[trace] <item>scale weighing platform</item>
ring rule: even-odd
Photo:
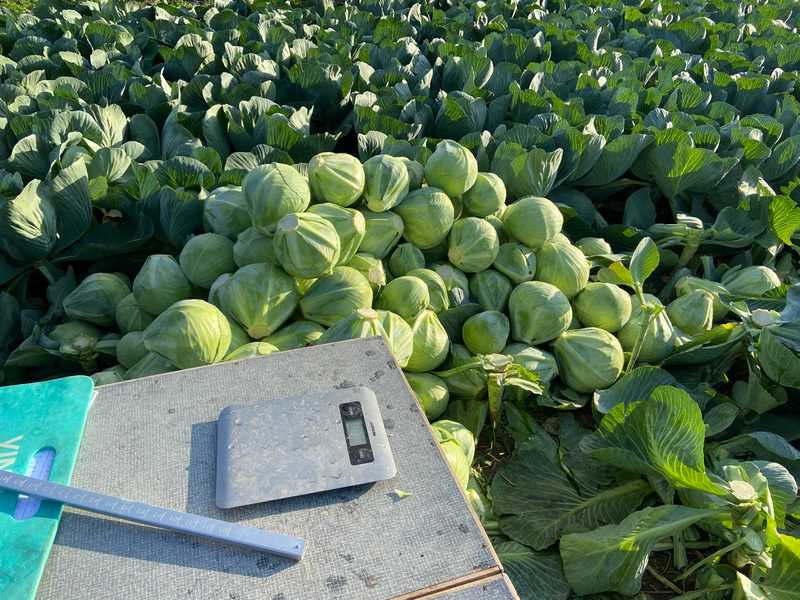
[[[307,544],[303,560],[297,561],[122,521],[65,507],[58,532],[39,587],[38,600],[126,599],[157,600],[188,598],[204,600],[385,599],[510,600],[518,597],[503,572],[489,542],[439,450],[425,417],[381,337],[319,346],[100,387],[89,415],[71,485],[113,496],[302,538]],[[259,484],[270,473],[269,456],[250,443],[242,444],[236,424],[249,423],[246,414],[265,414],[293,398],[315,395],[337,410],[351,403],[353,394],[365,394],[357,409],[341,412],[337,433],[348,440],[346,457],[356,464],[369,458],[381,481],[290,498],[281,497],[281,480],[299,479],[319,488],[320,477],[312,472],[275,474],[272,485]],[[250,483],[217,477],[219,441],[231,447],[218,469],[224,473],[227,465],[254,464],[256,476]],[[385,456],[369,429],[373,392],[390,450],[391,465],[379,458]],[[275,448],[278,440],[265,440],[264,446]],[[288,426],[282,443],[291,446]],[[269,497],[273,501],[249,504]],[[394,490],[411,494],[402,498]]]

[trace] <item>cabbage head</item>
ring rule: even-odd
[[[507,242],[500,245],[498,254],[493,265],[496,270],[508,277],[510,281],[516,285],[523,282],[532,280],[536,272],[536,255],[533,250],[517,242]]]
[[[224,361],[230,361],[250,358],[269,355],[279,351],[274,345],[261,341],[250,342],[240,346],[225,356]]]
[[[287,321],[298,306],[299,297],[294,280],[276,265],[265,263],[258,263],[239,268],[218,290],[220,305],[224,313],[230,316],[242,326],[252,339],[261,339],[271,334]]]
[[[233,257],[235,262],[238,267],[243,267],[250,264],[259,263],[271,263],[276,262],[273,237],[265,235],[255,228],[251,227],[241,232],[237,237],[233,247]]]
[[[588,327],[596,327],[614,333],[620,330],[630,318],[632,308],[630,295],[616,284],[597,282],[589,282],[573,301],[573,307],[575,315],[582,324]]]
[[[307,181],[293,166],[277,163],[259,165],[247,174],[242,183],[242,189],[246,198],[252,224],[257,230],[266,235],[272,235],[279,220],[288,214],[305,211],[310,204],[311,194]]]
[[[758,265],[740,268],[734,268],[724,273],[721,279],[721,283],[731,294],[744,296],[755,297],[763,296],[768,291],[781,285],[781,280],[777,273],[772,269],[763,265]]]
[[[155,254],[148,257],[133,282],[133,293],[138,304],[143,310],[152,315],[158,315],[178,301],[190,298],[192,294],[192,286],[179,264],[172,256],[164,254]]]
[[[673,325],[690,336],[698,335],[711,329],[713,325],[713,297],[708,291],[697,289],[678,297],[667,306],[666,312]]]
[[[571,244],[558,241],[545,241],[537,252],[537,269],[536,278],[541,281],[552,284],[560,289],[570,299],[577,295],[588,283],[591,265],[583,253],[577,248]]]
[[[309,320],[327,326],[331,325],[360,308],[371,308],[373,299],[372,289],[366,278],[358,270],[345,266],[334,267],[332,272],[317,279],[300,301],[300,307],[304,317]]]
[[[134,331],[128,333],[121,337],[117,344],[116,351],[117,362],[127,369],[132,367],[147,354],[148,351],[144,343],[144,332],[140,331]]]
[[[119,275],[111,273],[95,273],[89,275],[70,293],[63,299],[63,307],[67,317],[74,320],[80,320],[104,327],[110,327],[115,324],[117,307],[130,293],[130,289],[126,280]]]
[[[502,214],[502,219],[505,230],[512,238],[537,251],[543,243],[553,238],[556,234],[560,233],[563,225],[563,217],[557,206],[551,201],[544,197],[527,196],[520,199],[508,206]]]
[[[314,344],[325,332],[325,327],[315,322],[303,320],[297,320],[286,325],[274,333],[266,337],[261,340],[276,347],[281,351],[290,350],[300,348]]]
[[[351,155],[344,153],[323,152],[314,156],[308,163],[308,176],[311,193],[315,201],[321,203],[330,203],[343,207],[349,206],[357,202],[364,191],[365,185],[365,174],[364,169],[358,159]]]
[[[183,369],[212,364],[220,361],[225,357],[231,341],[231,331],[226,317],[216,306],[202,300],[190,299],[176,302],[156,318],[144,332],[144,345],[148,351],[162,356],[178,368]]]
[[[398,245],[392,253],[389,260],[389,268],[392,275],[398,277],[406,275],[409,271],[425,267],[425,257],[420,249],[410,243],[403,243]]]
[[[184,273],[192,284],[203,289],[209,289],[216,279],[224,273],[231,273],[236,270],[237,265],[234,259],[234,242],[222,235],[214,233],[205,233],[190,238],[184,246],[179,256],[179,263]]]
[[[555,342],[553,347],[558,364],[560,376],[569,387],[580,393],[589,393],[610,387],[621,374],[624,364],[624,353],[619,341],[610,333],[599,328],[589,327],[564,332]]]
[[[403,219],[396,212],[389,211],[378,213],[370,211],[362,211],[366,225],[366,233],[357,252],[368,254],[380,259],[387,257],[403,235],[404,229]]]
[[[340,253],[338,264],[347,264],[356,253],[366,234],[366,222],[362,213],[354,209],[344,207],[329,203],[312,205],[308,211],[321,217],[328,221],[335,229],[340,241]]]
[[[429,421],[433,421],[439,418],[445,411],[449,402],[449,392],[445,383],[442,379],[437,376],[430,373],[419,373],[409,372],[405,374],[406,378],[425,414]]]
[[[485,373],[480,369],[467,369],[467,370],[448,376],[440,375],[448,387],[451,397],[472,400],[483,397],[487,389],[487,379]],[[475,357],[464,345],[451,342],[450,355],[440,371],[445,371],[457,368],[473,361]]]
[[[386,271],[382,260],[368,254],[357,253],[346,265],[359,271],[369,282],[374,292],[377,292],[385,286],[387,282]]]
[[[666,311],[658,298],[649,294],[643,294],[647,304],[662,309],[651,322],[644,335],[638,360],[650,363],[660,362],[672,353],[675,345],[675,332],[671,321]],[[640,300],[635,295],[632,299],[632,311],[630,319],[617,335],[625,351],[632,351],[647,321],[648,316],[647,311],[643,310]]]
[[[430,307],[430,297],[427,286],[421,279],[411,276],[402,276],[390,281],[381,292],[375,304],[376,308],[391,311],[401,316],[408,321],[412,321],[422,311]]]
[[[421,249],[428,249],[434,247],[445,239],[454,223],[455,213],[453,204],[448,196],[438,188],[432,187],[424,187],[409,193],[402,202],[393,210],[402,218],[404,226],[404,237],[410,242]]]
[[[462,271],[448,263],[435,263],[431,267],[442,279],[447,289],[451,304],[457,305],[469,302],[470,298],[469,293],[469,280],[466,274]]]
[[[117,304],[115,312],[115,319],[120,332],[124,334],[133,331],[143,331],[154,319],[154,317],[140,308],[133,293],[130,293]]]
[[[608,242],[601,238],[588,237],[577,240],[575,244],[583,253],[587,257],[612,254],[613,252],[612,248]]]
[[[203,204],[203,223],[205,231],[223,235],[234,241],[240,233],[251,226],[251,219],[245,196],[240,187],[236,186],[221,186],[209,193]]]
[[[412,352],[405,369],[414,372],[425,372],[433,370],[440,366],[448,357],[450,342],[447,333],[435,313],[430,310],[422,310],[411,324],[412,336],[413,341]]]
[[[437,145],[433,153],[425,163],[425,178],[429,186],[437,187],[443,191],[452,198],[460,196],[474,186],[478,173],[477,161],[471,151],[457,142],[450,140],[442,140]]]
[[[329,221],[313,213],[292,213],[282,218],[277,224],[273,242],[277,260],[286,272],[297,278],[312,279],[329,272],[338,263],[340,254],[340,240],[335,228]]]
[[[544,282],[533,281],[520,284],[513,290],[509,298],[508,309],[511,326],[511,336],[514,340],[531,345],[538,345],[556,338],[569,328],[572,318],[572,308],[568,299],[557,287]]]
[[[420,188],[422,184],[424,176],[424,168],[422,164],[414,160],[402,156],[400,157],[407,169],[409,177],[409,189],[414,190]]]
[[[536,347],[520,343],[512,343],[502,350],[502,354],[511,356],[513,362],[519,364],[538,375],[539,379],[539,383],[542,387],[546,387],[558,374],[557,362],[555,358],[551,353]]]
[[[470,280],[469,285],[470,295],[485,311],[505,311],[508,299],[513,287],[509,279],[499,272],[492,269],[487,270],[475,273]]]
[[[463,425],[454,421],[442,420],[432,424],[433,431],[449,465],[462,489],[466,490],[469,482],[472,464],[474,459],[476,444],[473,434]]]
[[[499,176],[493,173],[478,173],[475,184],[462,195],[463,210],[468,216],[485,217],[494,214],[505,208],[506,194],[505,184]]]
[[[510,323],[508,317],[500,311],[488,310],[474,315],[466,320],[462,328],[462,339],[467,348],[474,354],[496,354],[501,352],[506,345],[510,331]]]
[[[455,222],[450,232],[448,258],[452,265],[467,273],[475,273],[489,268],[495,260],[499,252],[499,241],[495,228],[485,220],[474,217],[466,217]]]
[[[409,172],[401,158],[384,154],[380,154],[368,159],[363,165],[365,181],[364,195],[368,210],[379,213],[386,211],[398,205],[409,192]]]
[[[411,355],[413,347],[413,338],[411,327],[399,316],[388,311],[361,308],[332,325],[316,342],[320,344],[359,338],[378,336],[384,337],[391,352],[400,367],[405,368]]]
[[[721,300],[720,296],[726,296],[729,292],[721,283],[694,276],[684,276],[679,279],[675,286],[676,295],[680,296],[685,295],[699,289],[709,292],[712,296],[713,302],[713,319],[715,322],[723,319],[727,314],[729,310],[728,305]]]
[[[418,268],[410,271],[406,274],[420,279],[425,283],[428,289],[430,301],[430,309],[437,313],[449,308],[449,297],[447,288],[445,283],[441,276],[434,270],[426,268]]]

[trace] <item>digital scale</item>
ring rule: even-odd
[[[390,479],[396,475],[396,469],[375,394],[367,387],[355,387],[318,394],[301,395],[269,402],[228,407],[222,411],[217,423],[217,475],[216,502],[218,507],[227,509]]]

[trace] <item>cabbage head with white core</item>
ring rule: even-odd
[[[403,161],[398,157],[382,154],[369,158],[363,165],[365,180],[364,197],[369,210],[375,212],[383,212],[391,209],[401,203],[408,193],[410,184],[409,173]]]
[[[298,306],[299,298],[294,279],[276,265],[265,263],[258,263],[239,268],[218,290],[220,306],[225,313],[242,325],[252,339],[261,339],[271,334],[287,321]]]
[[[383,261],[369,254],[357,253],[345,266],[353,268],[360,272],[366,278],[373,290],[373,292],[377,292],[383,288],[387,282],[386,270]]]

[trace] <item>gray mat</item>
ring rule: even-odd
[[[304,349],[102,387],[90,413],[72,484],[151,504],[305,537],[309,551],[300,563],[70,510],[66,510],[39,591],[39,600],[121,599],[158,600],[181,598],[225,600],[355,599],[386,598],[406,594],[482,571],[496,571],[498,565],[490,545],[447,468],[414,397],[380,337]],[[353,385],[370,386],[377,394],[399,472],[393,481],[226,511],[215,507],[215,421],[222,407]],[[393,489],[409,492],[411,496],[399,500]]]

